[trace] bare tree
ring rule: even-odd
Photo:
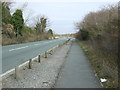
[[[43,15],[44,16],[40,16],[36,17],[36,21],[35,28],[38,32],[44,32],[49,25],[50,25],[49,22],[48,18]]]

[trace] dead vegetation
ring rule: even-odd
[[[49,38],[51,35],[47,32],[42,33],[38,33],[37,31],[26,26],[23,26],[25,27],[21,30],[22,36],[18,35],[20,36],[16,37],[16,34],[14,30],[12,25],[11,24],[7,24],[3,23],[2,28],[2,45],[8,45],[15,44],[24,43],[38,41],[50,39]]]
[[[13,2],[1,2],[0,0],[2,15],[1,20],[2,18],[2,23],[0,24],[2,28],[2,30],[0,30],[2,33],[2,45],[6,45],[15,44],[22,43],[31,42],[43,40],[49,39],[53,36],[53,32],[52,29],[47,29],[49,30],[45,29],[48,28],[48,24],[49,20],[44,16],[39,16],[37,19],[37,21],[35,21],[33,26],[32,27],[27,25],[26,26],[26,21],[30,21],[29,20],[28,16],[24,21],[23,14],[23,9],[16,9],[14,13],[12,14],[11,15],[11,11],[10,11],[13,4]]]
[[[114,61],[112,60],[116,60],[116,56],[113,57],[113,55],[106,53],[108,52],[103,52],[103,51],[92,47],[88,42],[84,41],[78,41],[79,44],[88,58],[91,64],[95,70],[95,72],[99,78],[100,80],[100,78],[104,78],[107,79],[107,82],[104,82],[102,83],[105,88],[117,88],[118,86],[118,72],[117,63]]]
[[[107,82],[103,83],[104,87],[109,88],[114,88],[118,87],[118,61],[117,63],[118,57],[118,36],[119,38],[118,31],[119,31],[118,26],[118,6],[116,5],[111,5],[109,6],[104,8],[96,12],[92,12],[85,16],[85,17],[82,22],[76,24],[78,30],[80,31],[76,34],[76,38],[81,42],[80,44],[88,57],[91,63],[95,69],[96,73],[97,73],[99,78],[106,78],[107,80]]]

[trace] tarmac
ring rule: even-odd
[[[96,77],[92,67],[91,66],[87,58],[84,54],[82,50],[78,44],[74,41],[73,42],[73,43],[71,47],[65,62],[61,70],[61,72],[57,81],[56,82],[55,88],[101,88],[100,82],[98,78]]]

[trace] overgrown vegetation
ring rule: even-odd
[[[106,78],[107,80],[108,81],[103,83],[104,87],[109,88],[118,87],[118,71],[117,67],[118,51],[118,6],[116,5],[111,5],[109,6],[104,8],[96,12],[91,12],[85,16],[85,17],[82,22],[77,23],[76,26],[79,31],[76,35],[76,37],[79,41],[80,39],[81,45],[82,47],[89,59],[94,68],[95,68],[96,72],[97,73],[99,78]]]
[[[84,41],[77,41],[78,43],[81,47],[84,52],[88,58],[91,64],[95,70],[95,72],[99,78],[100,80],[101,78],[104,79],[104,78],[107,79],[107,82],[103,82],[102,85],[106,88],[114,88],[118,87],[118,74],[117,70],[118,71],[115,63],[112,64],[112,62],[110,63],[109,64],[108,60],[111,61],[115,59],[113,58],[116,58],[111,55],[103,51],[97,50],[91,46],[88,42]]]
[[[13,44],[21,43],[30,42],[43,40],[48,39],[53,39],[53,30],[51,29],[47,29],[49,30],[45,29],[48,27],[48,18],[47,18],[44,16],[39,17],[35,24],[37,25],[33,25],[36,27],[33,28],[29,26],[25,25],[25,21],[23,17],[23,11],[21,9],[17,9],[11,16],[10,9],[10,5],[13,3],[7,2],[1,2],[2,4],[2,45],[6,45]]]

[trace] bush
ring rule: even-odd
[[[82,40],[88,40],[89,36],[89,32],[85,30],[80,30],[80,36]]]
[[[76,38],[79,40],[88,40],[89,38],[89,32],[85,30],[81,30],[76,34]]]
[[[2,23],[2,34],[6,35],[8,38],[13,38],[14,37],[16,33],[14,32],[13,25],[9,24]]]
[[[118,25],[118,6],[116,5],[110,5],[112,6],[105,7],[102,9],[96,12],[91,12],[85,16],[85,17],[82,22],[76,23],[76,28],[79,29],[79,33],[77,34],[77,38],[79,38],[81,40],[85,40],[89,39],[89,42],[91,42],[93,47],[97,49],[99,49],[104,50],[104,51],[109,53],[118,54],[118,30],[119,32]],[[81,29],[82,27],[82,31]]]

